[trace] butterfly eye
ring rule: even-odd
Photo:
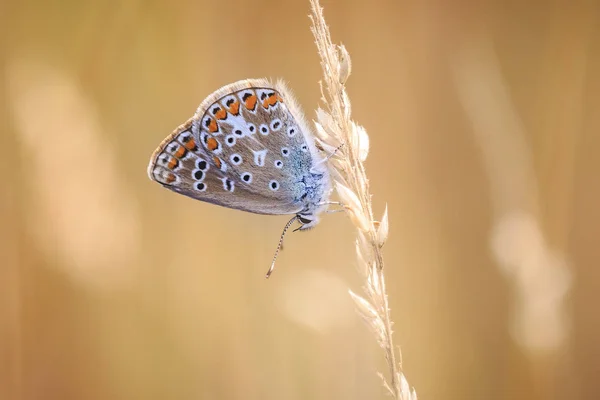
[[[313,222],[313,220],[299,215],[298,218],[299,221],[303,224],[308,224],[312,222]]]
[[[281,169],[283,165],[283,162],[280,160],[276,160],[274,163],[275,167],[279,169]]]
[[[289,127],[287,131],[288,136],[291,137],[295,136],[297,132],[297,129],[294,127]]]
[[[277,191],[279,188],[279,183],[275,180],[271,180],[269,184],[269,188],[273,191]]]
[[[289,155],[289,149],[287,147],[283,147],[281,151],[281,152],[284,157],[288,157]]]

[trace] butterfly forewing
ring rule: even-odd
[[[308,129],[300,111],[296,109],[293,99],[285,99],[285,88],[271,83],[266,80],[245,80],[228,85],[218,90],[202,102],[194,117],[163,141],[152,157],[149,168],[150,177],[170,189],[199,200],[256,213],[271,214],[291,214],[301,211],[306,191],[302,176],[311,169],[315,152],[314,145],[306,133]]]

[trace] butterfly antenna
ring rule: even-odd
[[[298,216],[294,216],[290,221],[288,221],[284,228],[280,238],[279,243],[276,250],[270,267],[266,274],[266,278],[268,279],[274,270],[275,262],[283,244],[284,237],[291,225],[297,220]]]

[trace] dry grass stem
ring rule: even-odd
[[[387,239],[389,228],[387,206],[380,221],[376,222],[372,208],[369,184],[364,165],[369,149],[369,138],[366,130],[351,119],[351,103],[344,86],[351,73],[351,65],[350,56],[344,46],[333,44],[323,14],[323,10],[318,0],[310,0],[311,12],[312,30],[321,60],[323,79],[320,83],[324,109],[317,110],[316,132],[320,143],[326,150],[332,151],[339,147],[331,159],[332,173],[340,200],[347,206],[348,214],[359,232],[356,245],[358,261],[365,278],[364,297],[350,292],[359,312],[375,334],[378,342],[384,351],[388,366],[389,379],[380,373],[384,386],[396,400],[417,400],[416,391],[411,389],[401,370],[393,340],[392,321],[390,315],[383,271],[384,263],[381,250]]]

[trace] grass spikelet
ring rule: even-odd
[[[331,160],[332,174],[340,200],[345,203],[350,218],[357,229],[357,239],[356,246],[359,268],[365,278],[364,297],[349,291],[359,313],[373,332],[384,353],[388,366],[387,377],[380,373],[383,385],[396,400],[417,400],[416,391],[411,390],[397,360],[396,349],[393,343],[392,321],[390,315],[384,277],[384,263],[381,250],[388,237],[389,229],[387,205],[380,222],[374,219],[368,181],[364,165],[369,151],[369,138],[366,130],[351,119],[352,113],[350,99],[346,91],[345,85],[352,71],[350,56],[345,47],[332,43],[329,30],[323,15],[323,10],[318,0],[310,0],[311,10],[312,31],[321,61],[323,77],[320,83],[323,107],[317,110],[316,130],[318,139],[324,149],[337,149]]]

